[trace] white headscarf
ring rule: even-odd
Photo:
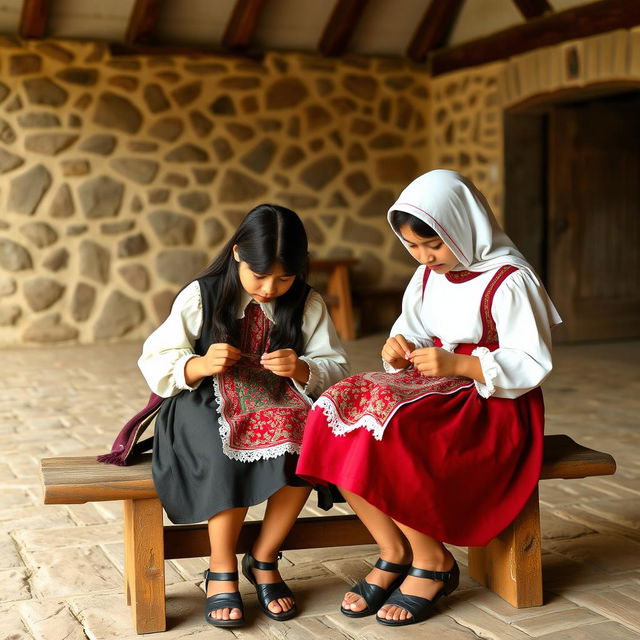
[[[391,225],[393,211],[403,211],[418,218],[434,230],[458,259],[463,268],[476,272],[490,271],[505,265],[512,265],[527,272],[538,287],[540,298],[544,300],[550,325],[558,324],[562,320],[534,270],[500,227],[485,198],[470,180],[453,171],[440,169],[431,171],[417,178],[405,188],[394,205],[389,209],[388,220]],[[394,230],[401,241],[406,244],[398,232]]]

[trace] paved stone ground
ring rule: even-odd
[[[555,370],[545,385],[548,433],[566,433],[585,444],[612,453],[619,464],[615,477],[541,482],[545,594],[544,607],[516,610],[466,577],[466,548],[452,548],[463,567],[462,587],[441,605],[439,614],[422,624],[395,631],[379,626],[371,618],[349,621],[336,610],[347,585],[365,574],[377,556],[373,546],[286,552],[283,573],[297,596],[302,615],[287,623],[273,623],[260,614],[248,583],[240,582],[247,609],[248,626],[232,632],[213,629],[202,620],[203,595],[201,575],[206,559],[167,562],[168,631],[149,638],[285,638],[372,639],[437,637],[441,640],[488,639],[625,640],[640,637],[640,429],[640,341],[557,348]],[[39,458],[55,455],[89,455],[107,450],[120,424],[143,405],[148,391],[135,366],[139,344],[0,350],[0,486],[0,639],[82,640],[120,640],[136,638],[122,592],[122,510],[120,502],[63,506],[42,504],[39,475]],[[377,367],[381,335],[350,343],[355,370]],[[260,518],[260,508],[253,508],[250,517]]]

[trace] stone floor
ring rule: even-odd
[[[168,632],[149,636],[169,640],[200,637],[368,639],[437,637],[441,640],[485,639],[624,640],[640,637],[640,360],[640,341],[557,348],[555,370],[545,385],[548,433],[567,433],[582,443],[614,454],[619,466],[616,476],[541,483],[545,595],[544,607],[516,610],[466,577],[466,548],[451,548],[463,566],[462,587],[442,604],[439,614],[423,624],[395,631],[379,626],[373,619],[347,620],[336,608],[350,582],[364,575],[377,556],[373,546],[286,552],[283,574],[297,595],[301,614],[289,623],[273,623],[260,614],[247,582],[241,581],[249,624],[235,632],[212,629],[202,619],[203,595],[200,578],[205,559],[167,562]],[[68,506],[42,505],[39,474],[39,458],[55,455],[88,455],[107,450],[120,424],[142,405],[148,391],[135,366],[139,344],[0,350],[2,391],[0,408],[0,639],[38,638],[43,640],[126,639],[136,638],[122,592],[122,504],[110,502]],[[350,343],[355,370],[377,367],[381,335]],[[260,518],[260,508],[254,508],[250,517]]]

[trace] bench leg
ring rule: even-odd
[[[338,304],[331,309],[331,315],[337,331],[341,338],[350,340],[355,338],[355,333],[352,301],[349,280],[349,276],[347,267],[343,265],[338,265],[329,276],[327,284],[327,293],[337,298]]]
[[[542,580],[541,543],[538,492],[537,486],[527,504],[511,525],[484,547],[470,547],[468,558],[469,576],[484,585],[515,607],[519,608],[543,605]]]
[[[132,608],[133,621],[137,634],[166,631],[164,555],[162,508],[159,499],[124,500],[125,554],[125,591],[128,603]]]

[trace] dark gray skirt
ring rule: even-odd
[[[218,412],[211,378],[205,378],[195,391],[184,391],[163,401],[155,423],[152,465],[154,485],[166,512],[172,523],[183,524],[205,521],[222,511],[237,507],[247,507],[261,503],[284,486],[310,486],[295,474],[298,454],[285,454],[273,459],[245,462],[230,459],[223,452],[219,431]],[[325,493],[319,502],[323,508],[329,508]]]

